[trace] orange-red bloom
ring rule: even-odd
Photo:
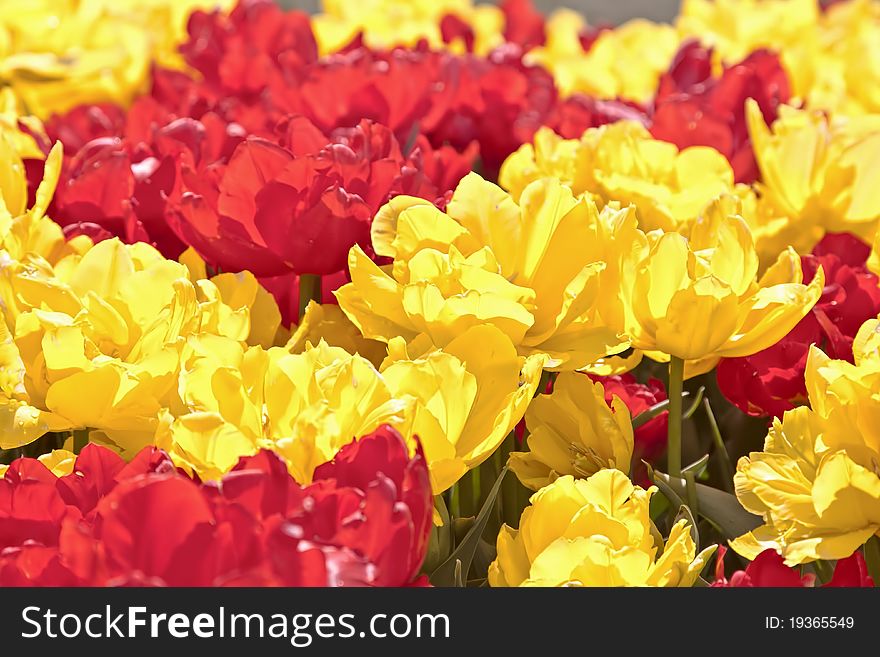
[[[77,458],[72,474],[56,478],[42,463],[26,457],[13,462],[0,482],[0,586],[144,585],[149,586],[281,585],[288,586],[400,586],[424,583],[417,576],[427,550],[433,508],[428,470],[420,449],[411,457],[402,437],[387,425],[343,448],[333,461],[317,468],[312,485],[302,488],[290,477],[281,459],[266,451],[244,459],[218,483],[199,483],[177,471],[164,452],[147,447],[129,464],[105,448],[89,444]]]
[[[736,182],[752,182],[759,176],[745,118],[745,102],[749,97],[756,100],[768,125],[777,118],[777,106],[788,101],[791,95],[789,82],[778,56],[770,51],[756,50],[740,63],[725,68],[719,78],[712,75],[712,50],[692,40],[682,46],[667,73],[661,78],[654,102],[651,130],[654,137],[673,143],[680,148],[695,146],[711,146],[726,156],[733,166]]]
[[[816,577],[811,573],[803,574],[797,569],[785,565],[784,560],[774,549],[768,549],[762,552],[743,570],[736,571],[728,578],[725,574],[724,557],[728,549],[719,545],[717,553],[715,579],[710,586],[715,587],[812,587],[816,585]],[[823,587],[874,587],[874,581],[868,573],[864,558],[860,552],[856,552],[848,558],[839,560],[836,565],[831,579]]]

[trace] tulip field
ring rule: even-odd
[[[0,12],[0,586],[871,587],[880,580],[880,3],[869,0],[683,0],[675,21],[603,25],[570,8],[542,14],[529,0],[328,0],[312,15],[265,0],[5,0]]]

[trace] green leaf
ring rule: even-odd
[[[686,494],[689,508],[691,509],[694,514],[699,514],[699,503],[695,486],[695,479],[693,471],[686,472],[683,472],[686,484]]]
[[[663,473],[656,472],[646,461],[643,461],[647,470],[647,475],[650,481],[657,486],[661,493],[669,502],[672,507],[680,507],[686,504],[679,494],[671,488],[666,479],[656,476]]]
[[[687,505],[681,505],[675,518],[673,524],[684,518],[689,524],[691,535],[694,542],[697,547],[698,552],[700,548],[700,537],[696,521],[690,509]]]
[[[699,477],[705,470],[709,461],[709,455],[705,454],[704,456],[682,469],[682,473],[693,472],[695,477]]]
[[[693,415],[699,406],[703,398],[705,391],[705,386],[700,386],[690,407],[683,413],[682,418],[683,420],[688,419]]]
[[[634,430],[638,428],[668,409],[669,404],[669,400],[666,399],[654,405],[632,418],[632,426]],[[682,394],[682,399],[689,397],[690,393],[685,390]],[[698,395],[702,396],[702,388]]]
[[[874,534],[867,542],[864,547],[864,555],[868,572],[874,581],[875,587],[880,587],[880,537]]]
[[[455,518],[451,520],[453,544],[457,546],[463,541],[467,534],[473,526],[475,521],[475,517],[467,517],[463,518]]]
[[[456,559],[454,566],[454,587],[464,588],[465,584],[462,573],[462,563],[460,559]]]
[[[715,526],[725,537],[729,539],[738,537],[760,526],[763,522],[761,518],[745,510],[734,495],[696,482],[694,487],[699,506],[699,515],[705,518]],[[662,481],[668,489],[679,496],[686,495],[686,484],[684,479],[672,477],[656,470],[648,474],[663,492],[664,488],[660,483]]]
[[[703,404],[709,423],[712,437],[715,447],[716,452],[722,463],[724,488],[731,494],[734,490],[733,480],[734,476],[734,470],[716,419],[713,412],[708,398],[703,400]]]
[[[465,579],[470,570],[472,562],[502,483],[509,467],[505,466],[489,492],[487,497],[472,526],[453,552],[430,576],[431,583],[435,586],[456,586],[456,571],[460,568],[461,582]],[[459,562],[458,567],[455,562]]]
[[[431,573],[447,559],[453,548],[452,528],[449,513],[442,495],[436,495],[434,499],[435,507],[443,524],[439,526],[434,525],[431,530],[427,554],[422,567],[422,573]]]
[[[490,543],[485,538],[481,538],[478,542],[478,546],[475,552],[472,564],[470,578],[486,578],[488,574],[488,569],[490,565],[495,559],[497,555],[496,548],[494,542]]]

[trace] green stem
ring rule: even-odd
[[[460,482],[458,482],[452,486],[450,490],[450,501],[448,510],[449,510],[450,519],[461,518],[460,491]]]
[[[75,454],[79,454],[89,441],[89,429],[73,430],[73,450]]]
[[[682,429],[682,399],[684,364],[682,359],[672,356],[669,365],[669,381],[668,392],[669,406],[668,429],[667,464],[668,474],[672,477],[680,478],[682,469],[681,441]]]
[[[828,582],[833,576],[833,568],[829,562],[822,560],[818,560],[812,563],[820,580],[823,584]]]
[[[500,444],[491,457],[479,466],[480,474],[480,487],[482,490],[482,481],[486,481],[488,486],[496,481],[503,467],[501,463],[501,446]],[[493,536],[497,536],[501,525],[501,510],[500,499],[496,497],[493,507],[489,523],[487,525],[487,531]],[[481,500],[485,497],[481,489]]]
[[[511,472],[504,478],[501,489],[502,505],[502,519],[508,526],[517,527],[519,522],[519,499],[518,488],[521,484],[515,474]],[[505,439],[501,446],[502,452],[502,464],[506,466],[510,452],[516,451],[515,436],[512,431]]]
[[[474,500],[474,488],[473,469],[463,475],[458,482],[459,488],[459,499],[460,511],[463,517],[471,517],[476,515],[475,509],[479,509]]]
[[[313,300],[320,304],[322,301],[322,281],[320,275],[308,274],[301,274],[299,277],[299,290],[298,321],[301,323],[309,302]]]
[[[874,581],[875,587],[880,587],[880,537],[876,534],[868,540],[864,546],[864,555],[868,572]]]
[[[481,472],[481,467],[476,467],[471,470],[469,474],[471,479],[472,499],[472,506],[476,514],[482,507]]]
[[[733,482],[734,474],[734,470],[716,419],[712,410],[708,398],[703,400],[703,405],[707,415],[716,452],[717,452],[722,463],[725,490],[730,493],[734,492]]]

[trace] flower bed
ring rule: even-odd
[[[0,577],[3,586],[873,586],[880,574],[880,7],[864,0],[686,0],[673,25],[636,20],[617,27],[595,26],[567,9],[545,18],[526,0],[484,6],[467,0],[331,2],[314,17],[264,1],[98,2],[0,11],[4,53],[0,153]]]

